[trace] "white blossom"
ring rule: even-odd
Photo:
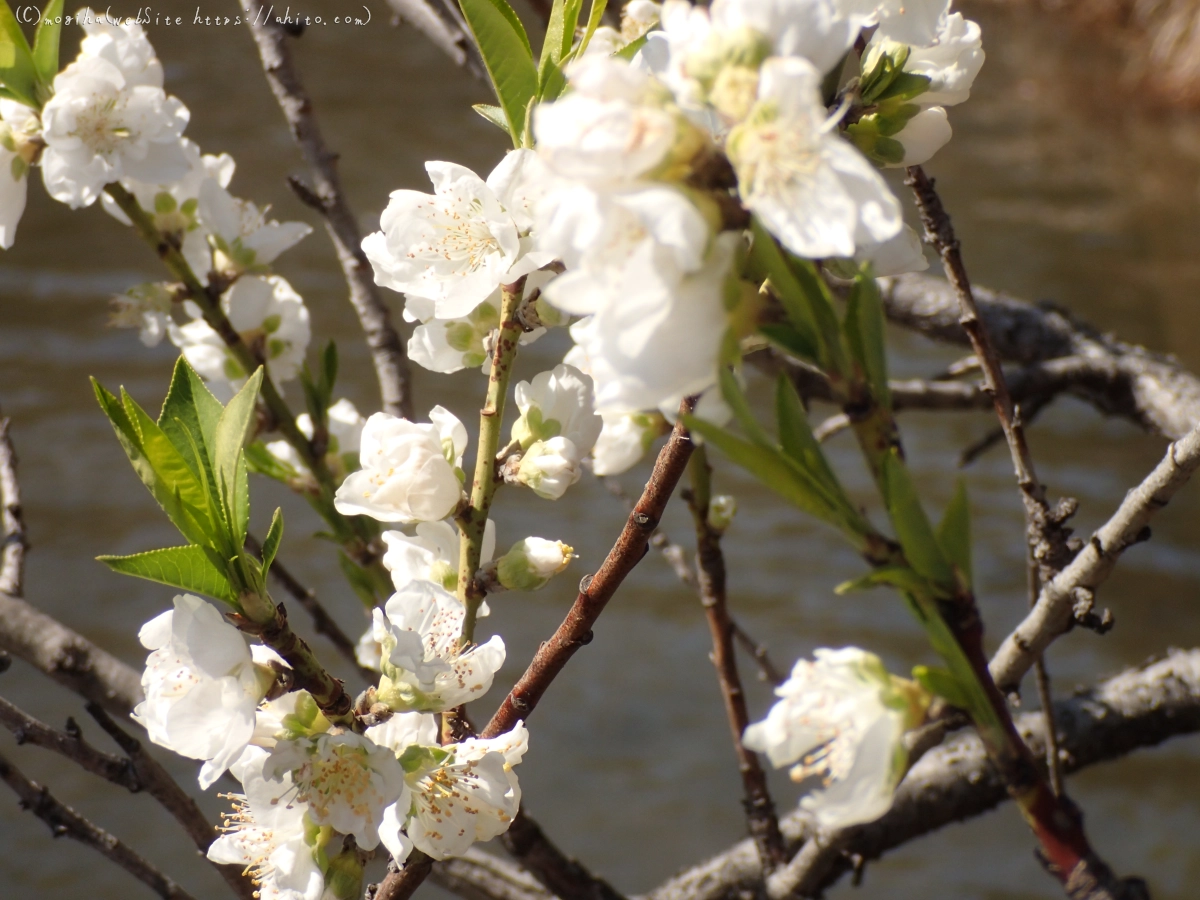
[[[528,731],[519,720],[510,732],[491,739],[473,739],[439,748],[429,755],[427,763],[406,776],[412,791],[412,812],[407,824],[407,835],[415,847],[435,859],[462,856],[474,842],[489,840],[507,831],[520,805],[521,791],[514,769],[528,749]]]
[[[505,658],[504,641],[496,634],[484,644],[460,647],[459,640],[466,610],[456,597],[432,582],[415,581],[393,594],[382,610],[373,610],[374,635],[382,647],[382,677],[377,693],[378,699],[395,709],[437,711],[452,708],[486,693]]]
[[[41,124],[35,111],[13,100],[0,97],[0,249],[10,249],[15,241],[16,229],[26,206],[29,166],[40,150],[39,136]]]
[[[543,441],[536,441],[527,448],[521,458],[516,476],[518,482],[527,486],[544,499],[558,500],[570,486],[578,482],[582,474],[580,451],[570,439],[563,437],[553,437]]]
[[[327,427],[328,437],[327,454],[336,457],[351,455],[357,456],[360,450],[361,438],[366,422],[352,402],[343,397],[327,408]],[[286,440],[271,441],[265,445],[268,452],[297,472],[303,472],[306,467],[300,455]],[[307,412],[296,417],[297,428],[309,441],[315,436],[311,417]]]
[[[234,812],[222,814],[221,834],[207,849],[207,858],[216,863],[242,866],[256,887],[255,896],[262,900],[320,900],[324,887],[324,879],[316,860],[315,850],[307,841],[306,805],[295,798],[295,788],[287,772],[278,780],[268,781],[262,773],[268,755],[265,750],[251,747],[231,769],[243,786],[243,793],[228,795],[234,802]]]
[[[904,155],[901,162],[894,164],[898,167],[918,165],[927,161],[951,139],[952,131],[945,109],[937,106],[923,109],[907,122],[892,138],[904,147]]]
[[[330,730],[331,725],[307,690],[297,690],[261,703],[256,711],[254,732],[250,743],[253,747],[273,749],[280,740],[287,740],[310,736]]]
[[[580,455],[589,454],[602,429],[602,420],[594,411],[594,396],[592,379],[574,367],[566,364],[560,364],[552,370],[539,373],[530,382],[522,381],[515,386],[514,398],[521,414],[512,427],[512,438],[526,449],[535,441],[561,436],[571,441]]]
[[[511,282],[551,260],[524,252],[517,222],[502,203],[493,186],[468,169],[455,163],[432,161],[425,164],[435,190],[432,195],[410,190],[394,190],[380,220],[381,230],[365,237],[362,246],[374,269],[376,284],[434,301],[436,318],[453,319],[468,315],[500,285]],[[510,156],[497,167],[496,183],[512,194],[519,157]],[[527,203],[515,199],[513,207],[521,213]]]
[[[659,413],[609,413],[602,416],[603,427],[593,450],[593,472],[600,477],[620,474],[630,469],[644,457],[655,439],[666,431],[666,423]]]
[[[279,222],[267,218],[267,209],[260,210],[253,202],[233,197],[217,179],[205,179],[198,192],[199,216],[206,231],[211,251],[211,266],[203,263],[196,273],[204,276],[211,269],[229,275],[237,275],[246,271],[261,271],[282,253],[296,244],[313,230],[310,225],[300,222]]]
[[[295,789],[295,802],[307,804],[309,818],[318,825],[329,825],[338,831],[355,837],[359,847],[369,851],[379,844],[378,827],[385,807],[398,802],[407,791],[403,770],[391,750],[376,744],[365,736],[346,732],[321,734],[314,737],[278,742],[264,765],[264,777],[281,782],[289,776]]]
[[[46,191],[55,199],[77,209],[95,202],[105,184],[129,177],[159,185],[184,176],[189,166],[180,139],[190,114],[178,98],[168,97],[159,85],[129,80],[119,67],[104,57],[82,55],[55,76],[54,95],[42,109],[43,137],[46,144],[41,160]]]
[[[798,660],[788,680],[775,690],[780,699],[772,708],[765,720],[748,726],[742,739],[748,748],[765,753],[776,768],[791,766],[791,780],[820,779],[820,787],[802,799],[801,806],[811,811],[823,827],[832,829],[874,821],[890,808],[894,791],[904,772],[907,758],[903,742],[904,733],[923,720],[929,697],[914,683],[889,675],[877,655],[852,647],[839,650],[819,649],[814,652],[815,662]]]
[[[237,280],[222,297],[221,305],[234,329],[248,346],[266,360],[267,371],[277,384],[293,379],[299,372],[311,335],[309,314],[300,295],[280,276],[245,276]],[[249,375],[232,356],[224,340],[200,317],[182,326],[170,324],[169,336],[194,369],[208,381],[210,388],[219,399],[229,400]]]
[[[832,0],[842,16],[856,20],[862,25],[877,25],[877,34],[895,41],[916,46],[926,46],[934,42],[951,4],[951,0]]]
[[[912,227],[905,225],[903,229],[894,237],[879,244],[861,246],[853,259],[858,263],[871,262],[874,277],[885,277],[926,270],[930,264],[923,251],[921,238]]]
[[[945,17],[934,40],[925,45],[911,46],[903,65],[903,72],[930,78],[929,88],[911,101],[924,106],[952,106],[967,101],[971,88],[985,60],[980,26],[976,23],[966,19],[958,12]],[[895,56],[905,45],[877,33],[867,45],[862,64],[864,71],[870,71],[881,54],[889,53]]]
[[[144,85],[161,88],[163,84],[163,70],[140,22],[128,17],[119,19],[103,14],[98,15],[86,7],[79,11],[76,20],[85,31],[85,35],[80,44],[80,56],[101,58],[116,67],[131,85]]]
[[[851,257],[859,244],[878,243],[897,235],[903,223],[899,203],[877,171],[858,151],[836,134],[835,123],[828,121],[819,94],[820,73],[804,60],[774,58],[763,64],[757,105],[748,119],[731,132],[726,149],[737,171],[743,202],[788,249],[804,258]]]
[[[382,539],[387,549],[381,561],[388,570],[397,590],[402,590],[412,581],[428,581],[440,585],[448,591],[454,591],[457,587],[460,535],[454,525],[447,521],[417,523],[415,536],[410,536],[398,531],[383,532]],[[481,546],[481,564],[491,561],[496,544],[495,523],[489,519],[485,525]]]
[[[437,521],[449,515],[459,503],[462,493],[458,472],[467,439],[466,431],[457,418],[438,405],[430,411],[431,424],[416,423],[384,413],[373,414],[367,421],[361,434],[360,470],[350,474],[335,493],[335,508],[344,515],[364,514],[385,522]]]
[[[563,571],[575,556],[574,549],[565,543],[536,537],[528,537],[513,545],[496,563],[496,577],[502,587],[512,590],[533,591],[545,586],[551,578]]]
[[[631,42],[645,34],[659,23],[662,5],[652,0],[631,0],[621,9],[621,36],[625,42]]]
[[[140,340],[144,346],[152,347],[157,345],[167,333],[171,322],[170,313],[174,300],[168,285],[160,283],[145,283],[131,288],[123,294],[114,296],[112,300],[113,310],[110,322],[113,327],[138,328]]]
[[[198,780],[205,790],[236,760],[253,737],[256,708],[275,679],[273,671],[258,665],[240,632],[211,605],[195,595],[185,594],[174,597],[174,608],[147,622],[138,633],[141,644],[151,651],[141,680],[145,699],[135,707],[133,718],[146,729],[152,741],[187,757],[205,761]],[[255,648],[263,662],[279,658],[266,648]]]

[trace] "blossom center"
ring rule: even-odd
[[[120,115],[126,104],[123,98],[95,94],[87,105],[76,114],[75,127],[70,136],[77,137],[95,155],[108,156],[114,153],[123,141],[130,137],[132,131],[120,121]]]
[[[329,756],[316,757],[292,774],[298,789],[298,799],[312,806],[317,821],[328,820],[333,804],[345,804],[357,815],[367,818],[371,816],[377,793],[373,784],[372,771],[361,749],[342,746],[331,746]]]

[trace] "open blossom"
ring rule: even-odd
[[[268,779],[280,781],[290,778],[295,790],[295,802],[307,804],[309,818],[316,824],[331,826],[338,831],[355,837],[359,847],[369,851],[379,844],[378,827],[384,808],[400,800],[407,790],[402,769],[392,751],[363,736],[347,732],[322,734],[312,737],[278,742],[264,764],[263,774]]]
[[[539,373],[530,382],[522,381],[515,386],[514,397],[521,414],[512,429],[512,438],[520,443],[523,449],[528,449],[533,442],[561,436],[573,442],[577,454],[585,455],[591,451],[601,431],[602,420],[595,412],[592,379],[574,367],[566,364],[560,364],[552,370]]]
[[[297,377],[311,336],[309,314],[300,295],[280,276],[246,276],[239,279],[222,296],[221,305],[233,327],[242,337],[244,342],[265,360],[267,371],[276,383],[282,383]],[[232,356],[224,340],[200,317],[182,326],[170,325],[169,336],[194,369],[209,382],[209,386],[218,399],[229,400],[249,375]]]
[[[374,609],[373,619],[375,639],[382,645],[382,677],[377,693],[378,699],[396,710],[439,711],[457,706],[486,693],[505,658],[504,641],[497,634],[481,645],[460,647],[458,643],[466,610],[456,597],[432,582],[416,581],[407,585],[388,600],[384,610]]]
[[[12,100],[0,97],[0,248],[9,249],[13,246],[17,226],[24,212],[27,196],[29,166],[41,148],[38,139],[41,126],[39,118],[32,109]]]
[[[388,569],[397,590],[402,590],[414,581],[428,581],[440,585],[448,591],[456,590],[460,537],[459,532],[449,521],[417,523],[415,536],[410,536],[398,531],[383,532],[382,539],[388,548],[382,559],[383,566]],[[496,542],[495,523],[489,519],[485,525],[481,547],[481,563],[489,562],[493,556]]]
[[[895,237],[881,243],[861,246],[853,259],[858,263],[871,262],[873,274],[877,277],[887,277],[911,272],[924,271],[930,265],[923,251],[921,238],[912,227],[906,225]],[[846,273],[852,277],[852,273]]]
[[[171,322],[170,313],[174,300],[168,285],[155,282],[137,285],[125,292],[112,298],[113,312],[108,323],[114,327],[139,328],[139,340],[147,347],[157,346],[168,331]]]
[[[907,759],[902,737],[923,720],[929,698],[917,684],[889,675],[877,655],[852,647],[839,650],[819,649],[814,652],[815,662],[798,660],[788,680],[775,690],[780,698],[763,721],[748,726],[742,739],[748,748],[765,753],[776,768],[791,766],[791,780],[800,782],[815,776],[822,785],[800,802],[815,815],[822,826],[830,829],[874,821],[890,808],[894,791],[905,770]]]
[[[667,426],[660,413],[610,413],[602,416],[603,427],[593,450],[593,472],[600,477],[621,474],[636,465],[646,454],[655,439],[666,431]]]
[[[474,842],[489,840],[507,831],[520,805],[521,793],[514,767],[520,763],[528,747],[528,731],[519,720],[510,732],[491,739],[472,739],[438,748],[416,758],[416,767],[405,776],[411,790],[411,809],[394,806],[386,811],[380,830],[383,843],[404,851],[409,843],[433,858],[439,860],[463,855]],[[400,832],[401,826],[407,830],[407,841]]]
[[[201,185],[198,196],[198,211],[211,247],[211,265],[203,265],[197,274],[206,274],[211,269],[227,274],[235,275],[248,270],[260,270],[312,232],[311,226],[301,222],[279,222],[267,218],[267,209],[260,210],[253,202],[235,197],[216,179],[207,179]]]
[[[544,499],[556,500],[562,497],[568,487],[578,482],[582,475],[581,462],[582,457],[576,445],[568,438],[558,436],[543,440],[536,441],[527,448],[521,458],[516,477],[518,482],[527,486]]]
[[[359,454],[362,434],[366,421],[350,400],[343,398],[328,407],[327,424],[328,437],[327,454],[337,457]],[[265,449],[279,460],[298,472],[305,471],[305,464],[294,448],[284,440],[268,442]],[[297,428],[309,440],[313,439],[314,431],[311,416],[306,412],[296,417]]]
[[[168,97],[161,87],[161,70],[129,73],[103,56],[82,55],[55,76],[55,94],[42,109],[43,139],[47,145],[41,159],[45,185],[50,196],[77,209],[95,202],[105,184],[128,177],[158,185],[184,176],[188,166],[180,138],[190,115],[178,98]]]
[[[469,169],[451,162],[427,161],[426,168],[434,187],[433,196],[410,190],[394,190],[381,217],[381,230],[365,237],[362,246],[375,271],[376,284],[434,301],[437,319],[454,319],[468,315],[501,284],[510,283],[550,261],[549,257],[524,252],[517,219],[508,210],[496,190],[514,190],[513,173],[522,157],[509,153],[486,182]],[[523,196],[512,199],[518,216],[525,216]]]
[[[803,59],[769,59],[762,67],[757,104],[748,119],[731,132],[726,149],[736,170],[743,201],[790,251],[807,258],[852,257],[858,244],[879,243],[898,234],[903,223],[899,203],[877,171],[856,149],[836,134],[819,96],[820,73]]]
[[[385,522],[437,521],[449,516],[463,496],[458,472],[467,439],[466,431],[459,420],[441,406],[430,411],[431,424],[416,423],[384,413],[373,414],[367,421],[361,436],[360,470],[349,475],[335,493],[335,508],[344,515],[364,514]]]
[[[964,102],[969,98],[970,90],[985,60],[980,25],[955,12],[944,19],[933,41],[921,45],[911,46],[903,64],[903,72],[930,78],[929,88],[911,101],[922,106],[951,106]],[[905,44],[885,37],[877,33],[868,44],[863,59],[863,70],[870,70],[881,53],[896,54]]]
[[[917,46],[925,46],[933,43],[951,4],[951,0],[834,0],[834,4],[842,15],[855,20],[862,26],[877,25],[877,34],[895,41]]]
[[[309,828],[306,821],[307,805],[295,800],[295,788],[287,772],[278,780],[267,780],[262,773],[268,756],[265,750],[251,747],[231,769],[243,786],[243,793],[229,795],[234,804],[233,812],[222,814],[221,834],[207,849],[207,858],[216,863],[242,866],[254,884],[258,900],[321,900],[325,880],[317,863],[315,850],[306,839]]]
[[[79,11],[76,20],[86,33],[80,44],[80,56],[101,58],[118,68],[131,85],[147,85],[161,88],[163,84],[163,70],[141,24],[129,17],[118,21],[112,17],[97,13],[85,7]]]
[[[212,605],[192,594],[176,595],[173,608],[146,623],[139,632],[139,641],[151,651],[141,682],[146,699],[136,706],[132,717],[146,729],[152,741],[189,758],[205,760],[199,776],[200,786],[206,789],[237,759],[254,735],[256,708],[276,679],[273,671],[257,663],[240,632],[226,621]],[[279,660],[273,652],[264,647],[253,648],[263,662]]]

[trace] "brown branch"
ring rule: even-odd
[[[50,750],[71,760],[85,770],[132,792],[141,790],[142,786],[129,760],[97,749],[85,741],[79,728],[73,719],[67,719],[66,731],[60,731],[31,716],[4,698],[0,698],[0,724],[12,732],[18,745],[28,744]]]
[[[690,464],[691,489],[684,494],[695,523],[697,538],[696,564],[700,599],[710,631],[713,649],[711,658],[716,671],[743,786],[743,802],[749,832],[755,842],[765,870],[769,873],[787,860],[774,803],[770,795],[765,774],[756,754],[744,746],[742,738],[750,720],[736,659],[733,626],[728,610],[726,586],[727,574],[719,533],[708,522],[711,497],[711,470],[704,447],[699,447],[693,454]]]
[[[0,648],[24,660],[60,684],[118,716],[127,716],[142,698],[139,673],[71,629],[37,610],[21,599],[0,591]]]
[[[316,597],[315,592],[305,586],[276,558],[271,565],[270,574],[309,614],[313,621],[315,631],[329,639],[342,656],[361,674],[368,683],[374,683],[379,674],[359,664],[357,657],[355,642],[345,633]],[[245,545],[248,551],[261,561],[262,544],[252,535],[247,534]]]
[[[538,824],[522,808],[502,838],[505,848],[519,862],[548,890],[560,900],[624,900],[624,896],[604,880],[596,876],[577,861],[566,856],[544,833]]]
[[[297,191],[301,198],[323,216],[328,234],[333,243],[349,289],[349,299],[357,314],[372,356],[380,388],[384,412],[410,419],[414,419],[409,368],[403,344],[374,280],[372,268],[361,247],[361,235],[354,215],[347,202],[336,166],[338,155],[329,149],[324,140],[314,113],[312,103],[300,80],[287,43],[287,35],[276,24],[262,24],[258,0],[240,0],[256,43],[267,80],[309,168],[316,188]]]
[[[592,640],[592,627],[620,585],[648,550],[648,542],[688,462],[693,445],[680,417],[658,456],[646,487],[631,513],[623,530],[597,573],[582,580],[576,600],[559,628],[538,650],[530,664],[481,733],[481,737],[490,738],[507,732],[520,720],[527,719],[550,684],[578,649]],[[432,860],[415,851],[401,870],[388,874],[375,893],[375,900],[407,900],[428,875]],[[696,398],[686,398],[681,405],[681,412],[691,412]]]
[[[1125,672],[1055,706],[1055,717],[1061,735],[1065,770],[1069,773],[1158,744],[1172,736],[1200,732],[1200,650],[1173,651],[1165,659]],[[873,860],[898,847],[949,824],[976,817],[1011,798],[976,734],[966,731],[951,742],[928,752],[910,771],[898,790],[891,810],[876,822],[850,829],[842,844],[828,834],[821,842],[839,845],[839,850],[819,857],[822,873],[814,871],[805,887],[810,897],[818,895],[861,862]],[[673,878],[646,896],[645,900],[733,900],[761,894],[765,884],[754,844],[749,839]],[[797,810],[780,823],[791,852],[798,852],[815,832],[810,816]],[[1018,731],[1037,753],[1044,751],[1043,719],[1038,712],[1017,719]]]
[[[144,883],[165,900],[193,900],[191,895],[113,835],[95,825],[54,798],[47,789],[30,780],[6,759],[0,755],[0,778],[19,796],[21,807],[31,812],[47,824],[55,838],[65,836],[91,847]]]
[[[990,665],[996,683],[1010,689],[1018,683],[1039,653],[1072,626],[1078,612],[1089,612],[1096,588],[1106,580],[1121,554],[1130,547],[1149,537],[1148,523],[1170,500],[1200,466],[1200,425],[1184,438],[1170,445],[1163,459],[1143,481],[1129,492],[1112,517],[1100,527],[1071,563],[1043,587],[1033,610],[1003,642]]]
[[[16,472],[17,456],[9,435],[10,420],[0,415],[0,516],[0,593],[23,596],[24,557],[29,548],[23,519],[19,485]]]

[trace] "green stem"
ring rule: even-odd
[[[288,444],[299,454],[315,480],[317,491],[310,501],[354,559],[381,571],[372,573],[380,583],[390,584],[387,574],[368,549],[379,533],[373,523],[361,516],[345,517],[336,511],[333,501],[336,488],[333,475],[323,456],[316,454],[311,443],[297,427],[295,416],[279,392],[265,367],[265,361],[258,357],[232,325],[221,306],[219,292],[202,283],[176,245],[160,232],[153,219],[140,205],[136,198],[118,183],[111,183],[104,189],[131,221],[136,232],[156,253],[173,277],[182,284],[188,296],[201,310],[204,320],[219,335],[242,370],[248,374],[263,366],[264,376],[260,394],[278,429]]]
[[[480,414],[480,427],[474,473],[468,507],[457,516],[461,533],[457,593],[466,610],[460,642],[464,646],[473,642],[475,624],[484,593],[474,580],[480,564],[483,536],[495,490],[498,483],[496,458],[500,443],[506,399],[519,340],[523,333],[517,314],[522,299],[525,277],[514,283],[503,286],[499,330],[493,354],[485,403]]]

